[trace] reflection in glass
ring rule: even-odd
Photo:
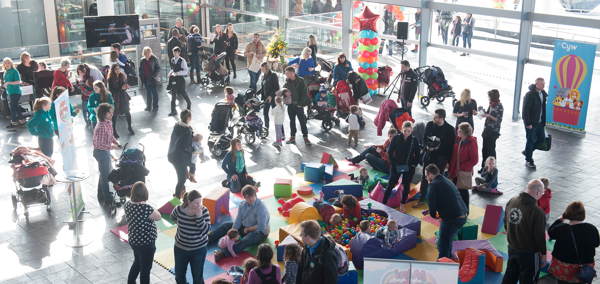
[[[18,59],[22,51],[28,51],[33,57],[40,56],[48,56],[48,47],[41,47],[14,49],[4,49],[6,48],[46,44],[47,42],[43,4],[42,0],[29,0],[27,1],[2,1],[0,12],[0,25],[4,27],[0,33],[0,58],[9,57],[14,59]]]

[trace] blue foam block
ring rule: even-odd
[[[324,165],[320,163],[307,163],[304,168],[304,177],[305,181],[314,182],[318,182],[322,180],[323,180],[324,173],[325,169]]]
[[[363,197],[363,186],[355,182],[345,179],[341,179],[334,182],[322,186],[322,191],[324,194],[324,198],[335,198],[337,197],[334,192],[337,190],[344,190],[344,194],[349,194],[359,198]]]
[[[333,180],[334,174],[334,168],[332,164],[324,164],[324,175],[323,177],[325,181],[330,182]]]
[[[288,235],[277,247],[277,260],[278,262],[282,262],[284,259],[284,255],[285,247],[289,244],[296,243],[294,244],[299,244],[293,237],[292,235]]]
[[[349,268],[346,274],[339,276],[337,284],[357,284],[358,282],[358,272],[357,272],[355,267],[352,262],[353,261],[349,261]]]

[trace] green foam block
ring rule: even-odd
[[[474,222],[468,219],[464,226],[459,230],[457,234],[459,240],[476,240],[478,236],[478,229],[479,225]]]

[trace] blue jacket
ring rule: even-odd
[[[349,67],[345,67],[345,63],[341,65],[340,64],[336,64],[333,70],[333,74],[334,86],[336,86],[338,81],[346,80],[349,72],[354,70],[350,61],[345,61],[348,63]]]
[[[309,72],[308,68],[315,68],[314,61],[312,57],[307,60],[302,59],[299,57],[289,61],[288,65],[297,64],[299,65],[298,71],[298,75],[299,77],[303,77],[308,75],[312,75],[314,72],[314,70]]]
[[[52,124],[52,120],[48,111],[44,111],[43,109],[39,109],[34,115],[32,119],[31,118],[27,124],[27,128],[32,135],[47,139],[52,139],[54,135]]]
[[[439,214],[439,218],[446,220],[454,219],[468,213],[468,208],[463,201],[455,185],[448,179],[440,174],[428,185],[429,201],[428,203],[431,217],[435,219],[438,212]]]
[[[262,233],[267,236],[270,234],[270,214],[266,206],[260,199],[256,198],[255,203],[251,206],[247,204],[245,200],[242,200],[239,205],[238,213],[232,227],[239,230],[242,224],[246,229],[247,228],[255,226],[257,230],[251,233]]]
[[[242,172],[238,173],[235,168],[236,164],[236,161],[232,161],[232,153],[228,152],[223,159],[222,165],[222,169],[226,172],[227,176],[227,179],[230,180],[231,176],[236,175],[245,174],[247,173],[245,164]]]

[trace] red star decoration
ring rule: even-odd
[[[366,5],[364,11],[356,16],[355,17],[358,21],[360,26],[359,31],[366,30],[373,30],[371,31],[377,32],[376,21],[378,20],[379,16],[379,15],[372,13],[368,7]]]

